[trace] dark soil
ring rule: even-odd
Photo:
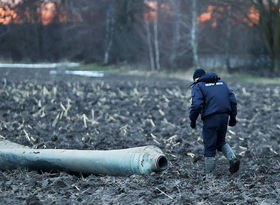
[[[62,172],[54,173],[20,170],[0,171],[0,204],[263,204],[277,204],[280,200],[280,134],[280,85],[260,85],[236,83],[228,83],[235,93],[238,100],[238,124],[227,132],[227,140],[241,159],[241,169],[231,176],[228,170],[228,163],[221,153],[217,153],[217,164],[215,180],[207,183],[204,178],[203,146],[201,136],[201,121],[198,120],[198,130],[192,130],[189,126],[188,114],[190,103],[190,93],[187,89],[188,82],[175,79],[152,77],[141,77],[108,75],[103,78],[91,78],[60,75],[56,76],[50,75],[48,70],[8,69],[0,69],[0,137],[21,144],[36,148],[91,149],[100,149],[104,150],[126,148],[147,145],[155,145],[161,148],[168,158],[169,162],[169,168],[161,173],[153,173],[147,176],[134,175],[129,177],[97,176],[77,176]]]

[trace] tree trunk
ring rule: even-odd
[[[232,25],[231,23],[232,9],[230,5],[228,8],[228,14],[226,20],[226,33],[225,50],[225,66],[227,71],[231,70],[230,69],[230,43],[231,39]]]
[[[148,47],[149,55],[151,70],[154,70],[155,69],[155,65],[153,52],[152,43],[151,34],[150,27],[149,23],[147,19],[145,19],[145,25],[147,36],[147,43]]]
[[[112,7],[107,11],[106,18],[106,22],[105,45],[104,59],[103,62],[105,65],[109,63],[110,52],[112,45],[114,29],[114,20],[113,9]]]
[[[280,17],[279,13],[280,9],[280,1],[268,0],[265,2],[261,0],[255,1],[251,0],[251,3],[255,6],[258,11],[260,16],[259,22],[260,23],[256,24],[260,32],[265,46],[272,60],[272,71],[276,72],[280,72]]]
[[[45,59],[44,50],[44,40],[43,36],[44,30],[43,32],[44,27],[41,22],[40,24],[39,22],[38,26],[35,27],[37,27],[38,41],[38,52],[40,60],[44,59],[45,61],[44,57]]]
[[[173,10],[174,22],[173,36],[172,43],[171,54],[169,59],[169,63],[171,67],[177,67],[176,61],[175,60],[177,56],[177,51],[180,39],[180,26],[181,28],[180,19],[181,18],[180,9],[181,1],[179,0],[175,2],[173,1],[171,1]]]
[[[160,70],[160,62],[159,49],[158,34],[158,12],[160,11],[157,11],[157,14],[154,19],[154,41],[155,55],[156,69],[159,70]]]
[[[280,70],[280,13],[278,15],[276,13],[274,26],[273,41],[273,50],[275,55],[273,61],[273,71],[275,72],[279,72]],[[279,12],[280,12],[280,5],[278,6]]]
[[[280,55],[277,56],[277,57],[273,59],[273,70],[276,74],[277,73],[280,71]]]
[[[193,58],[193,66],[196,67],[198,66],[198,56],[197,33],[197,2],[196,0],[192,0],[192,20],[191,37],[191,42]]]

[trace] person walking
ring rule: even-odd
[[[237,122],[236,120],[237,110],[237,102],[234,93],[228,88],[227,84],[218,77],[216,73],[212,72],[205,72],[203,69],[199,68],[195,70],[193,76],[192,101],[189,115],[191,128],[196,129],[196,121],[200,113],[203,124],[203,128],[202,133],[203,137],[204,149],[205,165],[206,177],[210,177],[213,176],[216,162],[215,155],[216,157],[216,150],[221,151],[229,162],[229,171],[233,174],[239,170],[240,160],[236,156],[230,145],[226,142],[225,138],[227,130],[227,126],[235,126]]]

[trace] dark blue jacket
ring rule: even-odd
[[[225,82],[219,79],[215,72],[207,72],[206,74],[200,77],[198,82],[193,86],[192,91],[192,102],[190,110],[190,114],[189,117],[191,121],[196,121],[200,113],[202,120],[206,117],[214,114],[218,114],[227,113],[232,117],[236,117],[237,113],[237,102],[234,93],[230,90]]]

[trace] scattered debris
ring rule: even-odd
[[[190,93],[186,86],[186,81],[153,77],[119,76],[105,75],[101,78],[86,78],[75,75],[50,75],[49,70],[41,69],[6,69],[0,68],[0,139],[4,139],[40,149],[50,148],[63,149],[120,149],[151,144],[161,148],[168,158],[169,168],[161,174],[154,174],[144,177],[133,176],[127,177],[115,177],[91,175],[87,176],[73,176],[63,172],[57,173],[34,172],[23,170],[17,170],[6,172],[0,171],[0,204],[23,204],[33,200],[38,204],[89,204],[93,203],[110,204],[211,204],[223,203],[228,204],[277,204],[280,199],[280,164],[279,132],[280,128],[279,113],[280,104],[279,97],[280,85],[260,85],[241,83],[228,83],[237,95],[238,105],[237,126],[228,128],[227,139],[241,159],[241,170],[233,175],[229,175],[227,162],[220,152],[217,153],[217,165],[215,183],[211,184],[204,181],[203,140],[201,136],[202,121],[198,120],[196,130],[190,129],[188,116]]]

